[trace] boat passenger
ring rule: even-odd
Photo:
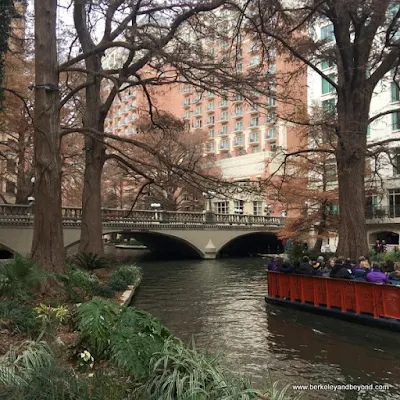
[[[282,257],[278,257],[277,262],[278,271],[284,273],[289,273],[293,272],[294,268],[289,262],[284,260]]]
[[[351,274],[346,267],[346,264],[343,262],[345,261],[343,257],[338,257],[336,260],[335,264],[330,273],[330,277],[332,278],[343,279],[353,279],[352,275]]]
[[[317,258],[317,262],[319,265],[320,270],[323,271],[324,267],[325,269],[326,264],[325,260],[323,256],[318,256]]]
[[[374,263],[372,269],[367,273],[366,277],[366,281],[369,282],[377,284],[381,284],[388,283],[388,278],[384,272],[383,272],[381,267],[376,263]]]
[[[359,257],[358,265],[354,268],[352,272],[355,281],[366,281],[366,275],[369,271],[369,266],[364,256],[360,256],[362,257]]]
[[[322,273],[324,277],[329,277],[332,270],[335,264],[335,260],[334,258],[330,258],[322,270]]]
[[[310,263],[310,261],[309,257],[305,256],[302,258],[302,262],[295,268],[293,272],[294,274],[305,275],[316,275],[316,273],[314,270],[314,269]]]
[[[391,280],[396,281],[400,281],[400,263],[395,263],[394,266],[394,271],[390,273],[389,278]]]
[[[267,270],[270,271],[278,271],[277,260],[275,257],[273,257],[268,265]]]

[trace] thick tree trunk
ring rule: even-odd
[[[104,256],[104,250],[102,234],[101,199],[101,180],[105,159],[105,147],[103,139],[100,134],[96,138],[85,136],[85,160],[84,185],[82,199],[82,217],[81,234],[79,248],[79,252],[98,254],[100,256]],[[84,117],[84,128],[90,128],[100,132],[104,132],[104,118],[101,111],[100,94],[100,80],[98,77],[88,76],[88,81],[89,85],[86,91],[86,107]],[[89,66],[93,68],[93,64],[100,69],[99,61],[93,60],[89,60],[93,63]]]
[[[32,257],[36,259],[42,269],[49,270],[60,273],[64,271],[64,254],[63,229],[61,211],[61,168],[60,149],[59,104],[60,100],[58,88],[59,81],[58,74],[56,39],[56,19],[57,3],[53,0],[35,0],[35,126],[34,135],[35,199],[34,226],[32,248]]]
[[[338,170],[339,198],[339,211],[340,215],[338,235],[339,239],[337,255],[356,259],[362,255],[367,256],[368,248],[365,215],[365,171],[366,137],[368,122],[369,96],[361,97],[360,93],[350,94],[346,95],[346,101],[341,101],[339,96],[338,110],[339,118],[339,136],[336,154]]]

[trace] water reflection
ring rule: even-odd
[[[304,399],[400,399],[400,383],[397,378],[400,374],[400,366],[397,361],[400,355],[400,339],[398,334],[298,311],[272,306],[265,306],[264,297],[266,290],[265,268],[261,259],[254,259],[198,261],[138,262],[144,270],[144,279],[133,303],[160,318],[178,337],[187,342],[194,336],[198,344],[220,353],[225,363],[233,369],[250,375],[256,386],[263,387],[270,377],[290,384],[381,384],[388,383],[392,386],[390,392],[377,392],[359,393],[307,392]]]

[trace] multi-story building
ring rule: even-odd
[[[232,88],[226,88],[226,93],[220,88],[214,92],[210,90],[206,91],[189,83],[157,88],[157,94],[153,98],[159,109],[167,111],[184,120],[188,131],[200,129],[208,133],[206,152],[216,156],[223,178],[244,183],[269,177],[275,172],[280,161],[280,155],[285,151],[298,147],[301,140],[298,126],[287,121],[289,116],[295,110],[285,102],[284,92],[288,89],[283,83],[282,77],[299,68],[283,54],[276,54],[272,48],[268,55],[268,63],[263,66],[262,53],[259,43],[245,36],[235,48],[234,62],[236,72],[245,78],[248,71],[262,75],[262,81],[269,81],[268,94],[256,89],[248,96],[243,96],[240,92],[236,93]],[[259,215],[282,215],[286,209],[286,205],[278,204],[272,199],[268,199],[267,193],[261,192],[257,195],[244,190],[241,194],[226,196],[220,195],[212,199],[213,209],[219,213],[239,213]],[[133,134],[135,130],[135,120],[139,112],[147,112],[148,106],[140,89],[129,88],[115,101],[108,119],[107,128],[118,134]],[[305,107],[306,101],[306,75],[296,72],[298,76],[291,91],[298,104]],[[209,53],[226,56],[231,46],[230,41],[205,41],[204,46]]]

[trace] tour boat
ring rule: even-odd
[[[268,271],[268,294],[265,298],[266,302],[299,309],[360,323],[376,326],[393,330],[400,331],[400,286],[390,285],[380,285],[366,282],[290,274]]]

